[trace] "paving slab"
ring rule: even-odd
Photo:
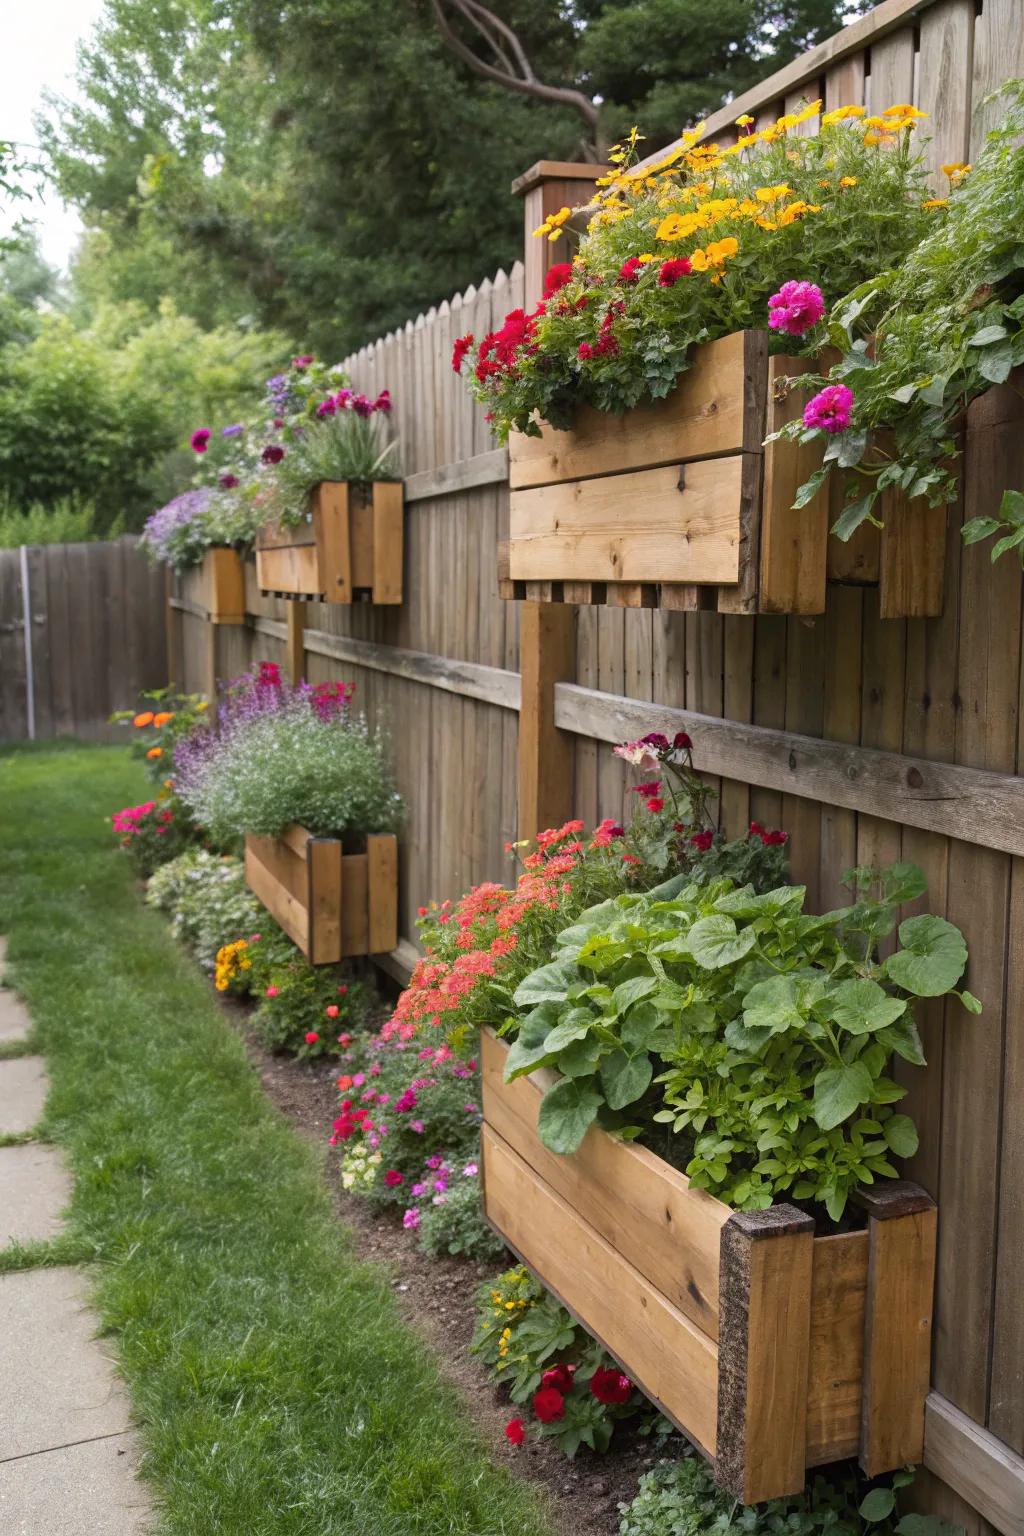
[[[127,1396],[101,1341],[94,1337],[95,1321],[87,1306],[87,1283],[81,1272],[69,1266],[0,1274],[0,1457],[1,1461],[128,1430],[130,1426]],[[0,1532],[7,1529],[0,1520]]]
[[[7,1536],[141,1536],[153,1526],[147,1489],[134,1476],[140,1452],[132,1434],[120,1434],[0,1463],[0,1530]]]
[[[47,1241],[61,1231],[61,1212],[70,1200],[72,1182],[58,1148],[30,1143],[20,1146],[0,1147],[0,1249],[13,1242]]]
[[[44,1105],[48,1086],[43,1057],[31,1056],[0,1061],[0,1134],[19,1134],[32,1130],[40,1118]]]
[[[31,1025],[29,1013],[21,999],[11,990],[0,985],[0,1041],[27,1039]]]

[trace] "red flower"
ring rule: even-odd
[[[576,1364],[560,1364],[543,1371],[541,1382],[543,1388],[553,1388],[562,1393],[567,1393],[572,1389],[574,1375],[576,1368]]]
[[[339,1006],[335,1004],[326,1005],[325,1013],[328,1018],[335,1019],[339,1016]]]
[[[600,1402],[606,1405],[617,1405],[625,1403],[630,1396],[633,1389],[629,1378],[615,1368],[598,1367],[591,1378],[589,1385],[592,1395]]]
[[[646,745],[657,751],[667,751],[669,748],[668,738],[661,732],[649,732],[641,738],[641,742]]]
[[[545,1424],[555,1422],[563,1418],[565,1411],[565,1402],[563,1394],[556,1387],[543,1387],[534,1394],[532,1402],[534,1412],[539,1420]]]
[[[230,473],[224,473],[219,478],[219,483],[222,488],[227,489],[236,488],[239,484],[239,478]]]
[[[572,278],[572,264],[568,262],[554,264],[548,271],[545,276],[543,294],[545,300],[549,299],[564,286]]]
[[[646,799],[646,806],[649,811],[654,814],[660,813],[664,808],[664,800],[660,797],[654,796]]]
[[[455,341],[452,354],[452,369],[457,373],[461,371],[462,364],[467,353],[473,345],[474,337],[472,333],[468,333]]]
[[[677,732],[673,740],[673,749],[678,750],[691,749],[693,744],[689,735],[684,731]]]
[[[342,984],[337,987],[337,995],[343,996],[347,994],[348,989],[346,985]]]
[[[506,1439],[514,1446],[521,1446],[524,1442],[526,1437],[524,1423],[521,1418],[514,1418],[508,1422],[504,1431]]]
[[[310,1045],[316,1043],[319,1039],[319,1034],[315,1031],[308,1031],[305,1035],[305,1042]]]
[[[586,342],[580,342],[577,354],[581,360],[590,360],[595,354],[593,345]]]
[[[658,280],[659,286],[666,288],[673,287],[680,278],[691,273],[692,269],[690,261],[686,258],[667,259],[660,267]]]
[[[632,792],[642,796],[647,796],[656,795],[661,787],[661,779],[653,781],[649,781],[633,787]]]
[[[265,464],[277,464],[283,459],[285,452],[284,448],[278,445],[266,445],[262,451],[261,456],[261,461]]]
[[[640,257],[630,257],[622,265],[618,274],[618,280],[623,283],[631,285],[636,283],[646,264]]]
[[[193,432],[190,439],[190,445],[196,454],[202,454],[206,452],[211,433],[209,429],[203,428]]]
[[[763,837],[765,833],[765,829],[758,821],[750,821],[747,835],[754,836]]]
[[[396,1188],[404,1183],[404,1176],[398,1170],[390,1169],[384,1173],[384,1183],[387,1188]]]
[[[705,830],[690,837],[690,843],[700,851],[703,852],[710,850],[715,836],[711,830]]]
[[[298,355],[292,359],[292,366],[297,369],[302,370],[306,369],[314,360],[313,355]]]
[[[775,830],[771,831],[766,831],[761,833],[761,841],[764,846],[780,846],[785,844],[788,840],[788,833],[781,830]]]

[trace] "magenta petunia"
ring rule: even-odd
[[[193,432],[190,439],[190,445],[194,452],[201,454],[206,452],[211,433],[209,429],[203,428]]]
[[[825,306],[822,293],[818,285],[805,281],[789,280],[782,285],[779,291],[769,297],[769,327],[794,336],[800,336],[813,327],[824,316]]]
[[[803,414],[804,425],[809,429],[822,430],[831,435],[845,431],[850,426],[854,398],[851,390],[843,384],[829,385],[808,401]]]

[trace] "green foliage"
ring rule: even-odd
[[[880,962],[876,945],[896,927],[895,907],[922,895],[924,878],[912,865],[896,865],[882,876],[868,870],[850,872],[859,898],[850,906],[818,917],[803,913],[804,887],[783,887],[761,894],[726,880],[685,887],[669,897],[624,895],[596,906],[558,936],[554,960],[525,978],[514,995],[517,1014],[503,1029],[515,1035],[505,1068],[508,1081],[545,1065],[562,1075],[541,1101],[540,1137],[554,1152],[572,1153],[594,1121],[623,1135],[651,1137],[657,1125],[683,1136],[686,1173],[693,1183],[740,1209],[765,1207],[781,1196],[819,1202],[837,1222],[856,1186],[898,1173],[889,1157],[913,1154],[918,1140],[912,1120],[892,1109],[906,1091],[886,1074],[893,1053],[916,1065],[924,1060],[912,1010],[914,999],[953,993],[966,965],[967,950],[958,929],[936,915],[908,918],[899,925],[899,949]],[[964,1004],[976,1012],[977,1001],[964,992]],[[669,1141],[666,1156],[681,1157]]]
[[[847,540],[867,518],[877,522],[877,500],[884,489],[895,487],[909,497],[924,496],[934,505],[956,496],[959,425],[964,407],[994,384],[1002,384],[1024,359],[1024,260],[1019,236],[1024,218],[1024,159],[1018,145],[1024,121],[1024,81],[1007,83],[998,98],[1006,113],[1005,122],[990,133],[974,168],[953,167],[947,211],[936,210],[934,230],[898,265],[886,264],[836,306],[829,323],[829,341],[844,354],[827,377],[853,391],[854,410],[851,428],[829,440],[823,472],[801,490],[804,498],[832,472],[850,469],[844,508],[833,531]],[[1022,551],[1021,506],[1012,499],[1005,500],[999,518],[972,518],[962,530],[968,542],[1003,533],[993,550],[993,559],[1013,548]],[[818,435],[793,424],[783,434],[804,441]]]
[[[431,1256],[459,1256],[479,1262],[497,1261],[504,1256],[505,1248],[483,1216],[478,1179],[473,1174],[467,1175],[464,1167],[455,1166],[443,1203],[421,1206],[418,1233],[420,1247]]]
[[[912,1482],[912,1472],[894,1473],[890,1485],[879,1485],[865,1495],[863,1482],[856,1473],[840,1468],[828,1476],[817,1474],[803,1493],[745,1507],[716,1487],[711,1467],[695,1456],[673,1463],[664,1463],[641,1477],[638,1493],[629,1505],[620,1506],[622,1517],[618,1536],[767,1536],[956,1536],[962,1529],[935,1518],[913,1514],[900,1517],[895,1513],[895,1491]]]
[[[303,1059],[340,1054],[339,1032],[364,1027],[373,996],[361,982],[351,979],[344,980],[337,966],[312,966],[290,940],[280,932],[261,907],[254,928],[237,930],[248,937],[243,958],[249,960],[250,968],[242,973],[256,1006],[251,1020],[269,1049],[285,1052]]]
[[[290,447],[273,476],[273,504],[280,507],[282,522],[295,523],[308,516],[308,494],[323,481],[344,481],[365,486],[375,481],[388,481],[402,478],[395,440],[382,440],[380,415],[362,416],[351,410],[342,410],[310,425],[301,437]]]
[[[262,907],[246,886],[244,866],[240,859],[193,848],[176,857],[155,871],[148,882],[146,903],[169,916],[173,935],[192,951],[201,967],[209,973],[213,973],[218,952],[223,946],[267,927],[269,921]]]
[[[27,506],[17,506],[6,493],[0,499],[0,548],[16,548],[21,545],[37,546],[62,543],[89,542],[114,533],[115,529],[107,529],[105,535],[98,532],[95,508],[90,504],[82,503],[76,498],[62,498],[50,506],[37,502]]]
[[[568,427],[580,402],[614,413],[668,394],[701,342],[769,324],[769,298],[790,278],[815,283],[828,303],[904,258],[928,229],[926,166],[911,145],[913,121],[893,116],[893,141],[851,129],[849,122],[823,120],[819,133],[805,137],[791,132],[802,118],[794,113],[749,139],[752,148],[737,156],[734,145],[719,151],[691,145],[642,171],[629,169],[637,147],[633,136],[612,157],[621,164],[602,193],[603,205],[587,227],[567,280],[534,316],[510,315],[499,340],[479,338],[468,386],[493,412],[499,437],[512,430],[538,434],[540,418],[556,426]],[[823,326],[815,325],[799,338],[772,331],[773,350],[815,354],[823,344]],[[664,263],[684,259],[694,268],[668,282]]]
[[[115,712],[110,718],[111,722],[131,728],[131,756],[142,760],[148,778],[154,783],[165,784],[171,769],[174,748],[177,742],[208,725],[208,700],[201,694],[182,694],[172,685],[168,687],[142,691],[138,709]]]
[[[602,1348],[524,1266],[518,1266],[478,1289],[472,1351],[480,1356],[493,1380],[505,1387],[514,1405],[532,1404],[535,1431],[556,1444],[571,1459],[583,1444],[599,1454],[609,1449],[617,1422],[634,1416],[644,1407],[641,1397]],[[606,1376],[613,1401],[601,1401],[592,1386]]]

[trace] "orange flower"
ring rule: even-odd
[[[163,756],[163,749],[158,746],[154,746],[147,751],[146,755],[147,759],[153,760],[158,759]]]
[[[147,711],[139,714],[133,719],[133,726],[137,728],[145,727],[153,723],[154,719],[154,715],[152,711]]]
[[[153,723],[155,727],[162,727],[174,718],[174,712],[167,711],[163,711],[156,714],[153,718]]]

